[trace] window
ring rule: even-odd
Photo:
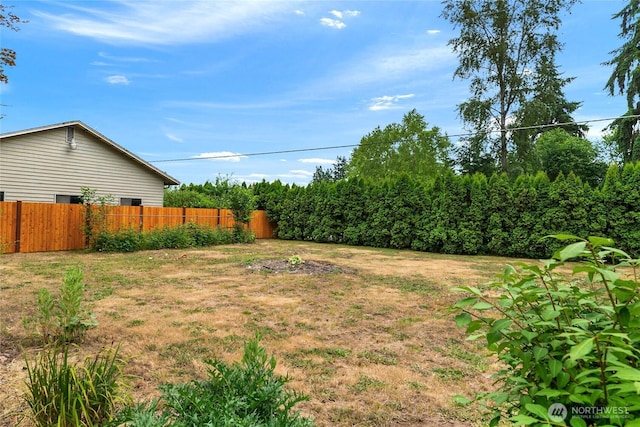
[[[120,205],[123,206],[141,206],[142,204],[142,199],[140,198],[121,198],[120,201]]]
[[[82,200],[81,196],[71,195],[56,195],[56,203],[77,204],[82,204]]]
[[[0,202],[4,201],[4,191],[0,191]]]
[[[72,126],[70,126],[65,129],[67,130],[66,137],[66,142],[68,143],[72,143],[73,140],[75,135],[75,128]]]

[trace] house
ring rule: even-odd
[[[113,196],[120,205],[163,206],[164,186],[179,185],[178,181],[80,121],[71,121],[41,127],[0,134],[0,201],[20,201],[58,203],[80,203],[81,188],[86,187],[96,191],[97,196]]]

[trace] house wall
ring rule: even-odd
[[[56,195],[81,195],[81,187],[95,188],[97,196],[113,195],[118,203],[122,197],[142,199],[142,204],[148,206],[162,206],[164,183],[162,178],[83,130],[75,126],[75,140],[78,148],[71,150],[66,140],[66,127],[0,139],[0,191],[4,191],[4,201],[56,202]]]

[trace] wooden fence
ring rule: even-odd
[[[86,249],[86,240],[84,231],[86,222],[86,210],[83,205],[73,204],[59,204],[19,202],[0,202],[0,253],[57,251]],[[134,206],[108,206],[106,210],[106,226],[113,231],[132,228],[141,231],[148,231],[156,228],[171,227],[187,223],[192,223],[214,227],[231,228],[234,224],[232,213],[227,209],[173,208]],[[265,211],[254,211],[248,228],[259,238],[272,238],[274,234],[274,226],[268,221]]]

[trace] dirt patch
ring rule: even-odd
[[[251,270],[272,273],[310,274],[336,274],[338,273],[353,274],[355,270],[339,266],[328,262],[309,260],[299,260],[278,259],[274,260],[268,260],[256,261],[250,264],[247,268]]]

